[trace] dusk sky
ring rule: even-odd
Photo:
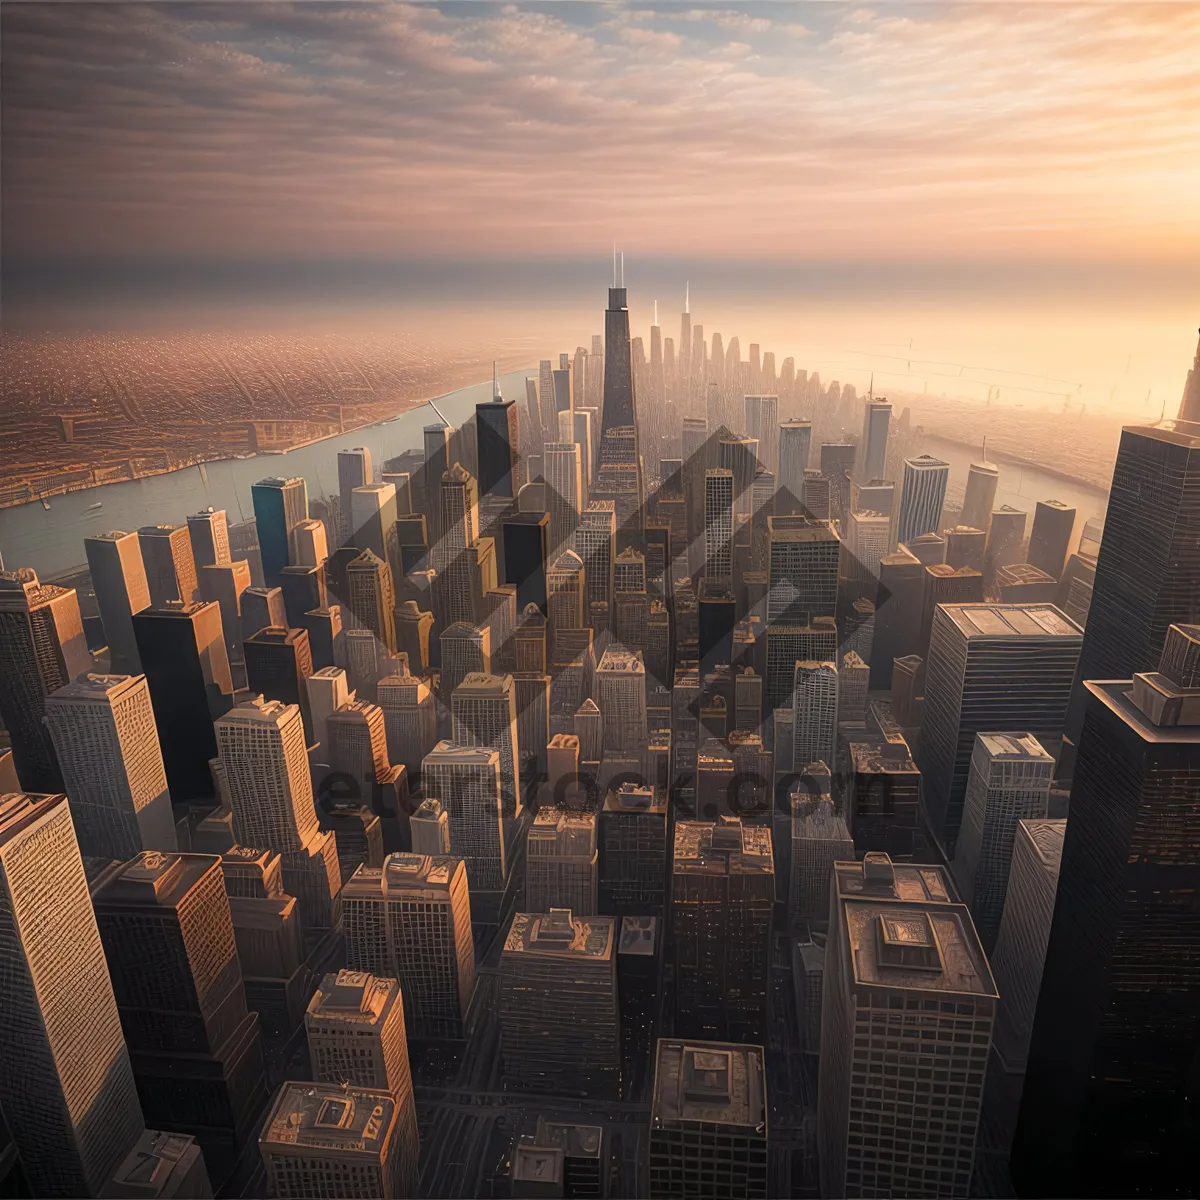
[[[675,4],[7,4],[4,11],[4,200],[9,249],[59,255],[348,257],[594,255],[617,240],[631,253],[783,259],[986,261],[1092,258],[1141,265],[1200,260],[1200,6],[1192,4],[746,4],[733,9]]]
[[[92,319],[110,320],[137,289],[150,316],[210,292],[224,320],[241,304],[249,314],[302,298],[335,314],[337,297],[375,292],[396,307],[435,304],[572,314],[564,338],[584,338],[595,321],[614,241],[627,252],[635,322],[647,323],[654,297],[676,313],[688,278],[707,327],[771,342],[855,378],[887,363],[843,354],[867,342],[925,346],[927,354],[1084,379],[1104,403],[1115,371],[1148,364],[1122,385],[1128,402],[1153,407],[1148,388],[1172,392],[1193,346],[1200,284],[1200,5],[1187,3],[738,4],[254,4],[5,3],[3,10],[3,221],[6,322],[65,324],[70,306],[88,299]],[[540,345],[553,329],[521,319],[502,332]],[[1086,306],[1100,314],[1081,328],[1058,327]],[[776,298],[752,321],[745,299]],[[1003,301],[1011,310],[999,321],[978,306]]]

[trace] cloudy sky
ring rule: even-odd
[[[3,185],[5,250],[24,259],[360,260],[596,256],[618,240],[631,255],[801,262],[989,263],[1100,262],[1171,272],[1200,262],[1200,4],[1137,3],[792,4],[781,2],[719,7],[667,3],[395,4],[4,4]]]

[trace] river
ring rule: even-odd
[[[428,402],[407,409],[394,418],[303,446],[281,454],[262,454],[243,459],[226,459],[206,464],[203,472],[196,466],[136,480],[119,482],[52,497],[47,511],[39,500],[0,510],[0,550],[5,568],[33,567],[44,580],[82,566],[85,562],[83,538],[110,530],[134,530],[146,524],[182,524],[187,516],[209,506],[227,511],[230,524],[253,516],[250,485],[269,476],[303,476],[308,482],[310,499],[337,493],[337,451],[352,446],[368,447],[377,472],[385,460],[423,445],[423,427],[438,420]],[[490,379],[434,398],[433,402],[452,424],[462,424],[478,404],[491,398]],[[525,409],[525,370],[500,376],[502,393]]]
[[[367,445],[378,469],[386,459],[423,445],[422,428],[437,419],[428,403],[413,406],[391,419],[283,453],[209,462],[203,471],[194,466],[138,480],[120,482],[53,497],[48,511],[38,501],[0,510],[0,551],[6,568],[33,567],[44,580],[80,567],[84,563],[83,538],[113,529],[133,530],[145,524],[182,523],[188,515],[209,506],[228,511],[230,523],[252,516],[251,485],[266,476],[305,476],[311,498],[337,493],[337,450],[350,446]],[[1033,467],[1001,462],[997,502],[1032,512],[1036,500],[1057,499],[1077,507],[1076,539],[1086,518],[1104,515],[1107,494],[1081,484],[1059,479]],[[922,438],[921,451],[941,457],[951,465],[948,504],[958,507],[973,453],[969,448],[934,437]],[[490,380],[433,398],[438,408],[455,425],[463,423],[477,404],[491,397]],[[502,393],[524,406],[526,370],[501,376]]]

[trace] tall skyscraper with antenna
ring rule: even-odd
[[[644,495],[642,466],[638,436],[636,396],[632,364],[626,289],[623,284],[623,254],[616,258],[614,286],[609,290],[609,301],[605,316],[604,373],[599,463],[592,498],[613,500],[617,517],[618,548],[624,548],[644,531]]]

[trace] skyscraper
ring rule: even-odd
[[[396,648],[394,619],[395,597],[391,568],[369,548],[351,561],[347,568],[349,610],[357,626],[369,630],[390,653],[394,653]]]
[[[347,959],[350,969],[399,979],[404,996],[407,1031],[409,1038],[461,1038],[476,984],[474,950],[466,869],[461,858],[400,853],[388,855],[382,868],[360,867],[343,890],[342,900]]]
[[[868,853],[862,863],[841,863],[835,867],[822,999],[820,1072],[818,1083],[817,1135],[822,1195],[857,1197],[910,1195],[936,1198],[969,1194],[983,1090],[997,1002],[996,988],[966,907],[957,902],[941,868],[894,866],[885,854]]]
[[[1000,929],[991,962],[1000,997],[994,1044],[999,1062],[1007,1073],[1024,1073],[1053,917],[1066,823],[1064,819],[1023,819],[1018,822]]]
[[[501,1046],[506,1081],[516,1089],[614,1099],[618,1098],[621,1080],[621,1052],[616,970],[616,928],[612,917],[576,916],[569,910],[556,909],[546,914],[516,912],[506,936],[500,960],[500,1012]]]
[[[546,486],[546,509],[549,514],[549,539],[551,555],[556,554],[564,547],[569,546],[579,520],[579,514],[582,507],[582,494],[580,448],[575,442],[546,442],[544,449],[543,464]]]
[[[1152,669],[1162,648],[1169,625],[1200,620],[1200,549],[1192,533],[1200,500],[1200,426],[1184,422],[1169,422],[1153,427],[1126,427],[1122,432],[1096,566],[1095,579],[1067,726],[1067,736],[1077,746],[1086,696],[1082,681],[1128,679],[1136,672]]]
[[[983,461],[970,463],[962,508],[959,519],[960,524],[987,531],[991,513],[994,509],[999,477],[998,468],[990,462]]]
[[[836,612],[841,543],[829,522],[800,516],[768,518],[769,560],[769,589],[766,615],[768,622],[782,621],[808,624],[817,617],[834,617]]]
[[[818,761],[835,762],[839,687],[838,671],[835,662],[805,661],[797,660],[794,669],[793,704],[793,764],[805,764]]]
[[[937,531],[940,525],[949,472],[949,464],[930,455],[922,455],[905,461],[902,493],[896,533],[898,541],[906,544],[920,535]]]
[[[503,825],[499,751],[489,746],[462,746],[444,739],[426,756],[421,765],[422,786],[426,795],[439,800],[448,815],[451,851],[465,862],[472,892],[504,889],[507,878],[506,846]]]
[[[194,565],[197,571],[208,565],[226,564],[231,560],[227,518],[225,510],[216,510],[210,507],[187,517],[187,525]]]
[[[152,606],[160,607],[171,601],[193,602],[198,594],[198,578],[187,526],[157,525],[141,527],[137,532]]]
[[[600,437],[600,452],[592,495],[598,499],[611,499],[615,506],[620,549],[644,527],[644,491],[638,433],[637,407],[630,346],[627,295],[624,285],[610,288],[605,320],[603,392]]]
[[[373,482],[372,462],[370,448],[356,447],[349,450],[339,450],[337,458],[339,493],[340,527],[337,534],[339,545],[356,545],[352,494],[354,489],[363,487]]]
[[[213,786],[208,764],[218,754],[212,723],[228,711],[233,702],[233,687],[226,653],[220,608],[217,603],[185,604],[177,602],[164,608],[148,608],[134,615],[132,624],[149,689],[170,792],[175,802],[211,797]]]
[[[984,950],[991,953],[999,931],[1008,883],[1017,824],[1020,820],[1046,818],[1055,761],[1031,734],[977,733],[963,809],[962,824],[951,869],[963,898],[969,907]]]
[[[651,787],[639,787],[626,782],[616,789],[608,791],[598,818],[599,842],[599,910],[610,915],[664,915],[666,864],[667,800]]]
[[[778,431],[779,449],[778,481],[779,491],[775,501],[776,515],[799,514],[803,505],[805,472],[808,468],[812,434],[811,421],[794,418],[781,423]]]
[[[294,532],[299,523],[308,518],[307,483],[303,477],[288,478],[268,478],[252,485],[251,491],[265,583],[269,586],[277,586],[279,582],[279,571],[290,562],[297,561],[294,556]]]
[[[734,474],[730,469],[718,468],[705,471],[704,483],[705,574],[707,578],[732,584],[733,572],[734,496]]]
[[[462,746],[485,746],[499,751],[503,818],[514,821],[522,812],[522,793],[519,775],[520,751],[513,680],[511,675],[499,676],[480,672],[467,675],[451,696],[453,727],[453,740]]]
[[[595,671],[593,684],[595,700],[603,719],[604,751],[613,753],[636,754],[641,752],[647,737],[646,677],[642,651],[630,651],[614,643],[605,650]]]
[[[248,1010],[220,856],[146,851],[122,865],[93,890],[93,904],[143,1111],[154,1127],[176,1132],[195,1131],[214,1179],[224,1181],[253,1132],[267,1095],[258,1014]]]
[[[997,729],[1024,731],[1043,741],[1061,738],[1071,684],[1083,637],[1079,628],[1051,605],[982,605],[942,605],[935,615],[927,665],[919,761],[924,777],[923,804],[927,827],[949,856],[958,837],[976,733]]]
[[[768,1195],[768,1111],[764,1057],[761,1046],[660,1038],[657,1043],[649,1137],[650,1191],[653,1196],[687,1198],[709,1196],[743,1200],[764,1200]]]
[[[29,568],[0,573],[0,715],[11,739],[14,765],[23,786],[49,792],[61,791],[62,779],[49,732],[43,722],[47,696],[93,666],[87,650],[76,591],[40,582],[35,571]]]
[[[1200,929],[1193,912],[1200,871],[1200,627],[1171,625],[1157,670],[1135,674],[1132,681],[1087,681],[1088,700],[1075,769],[1057,895],[1029,1054],[1021,1111],[1013,1151],[1013,1179],[1019,1194],[1091,1195],[1170,1194],[1191,1186],[1195,1145],[1186,1135],[1192,1112],[1192,1073],[1200,1021]]]
[[[556,641],[561,631],[582,629],[586,624],[586,579],[583,561],[574,551],[567,549],[557,556],[547,573],[548,619]]]
[[[550,550],[549,539],[550,518],[546,512],[536,513],[514,513],[505,518],[503,525],[504,581],[517,587],[517,610],[523,612],[528,604],[534,603],[545,613],[547,608],[546,575],[547,558]]]
[[[576,916],[587,917],[597,913],[597,885],[598,863],[596,813],[543,806],[538,811],[527,833],[525,906],[539,912],[562,908],[570,909]]]
[[[112,531],[83,539],[88,566],[105,635],[108,642],[111,670],[115,673],[135,674],[141,671],[132,625],[132,614],[150,605],[150,594],[138,534]]]
[[[98,1195],[145,1127],[106,962],[65,795],[11,793],[0,797],[0,953],[7,964],[0,987],[6,1033],[0,1039],[0,1102],[32,1193],[41,1196]]]
[[[377,692],[379,706],[383,713],[388,758],[391,762],[403,764],[410,775],[419,772],[423,758],[432,750],[437,741],[437,713],[433,690],[427,678],[410,673],[403,676],[389,676],[380,680]]]
[[[611,605],[613,597],[613,576],[615,560],[616,522],[614,502],[610,500],[591,500],[588,505],[575,532],[573,548],[584,563],[587,603],[600,602]]]
[[[481,501],[489,497],[501,500],[513,500],[522,482],[517,409],[514,402],[504,400],[498,393],[491,401],[475,405],[479,496]]]
[[[1071,543],[1076,516],[1076,509],[1056,500],[1036,502],[1028,550],[1027,561],[1056,580],[1061,579]]]
[[[315,728],[309,703],[306,680],[314,672],[307,630],[272,627],[261,629],[243,643],[245,657],[247,686],[253,693],[262,694],[266,699],[299,706],[303,718],[306,737],[310,744],[325,736]]]
[[[286,891],[298,898],[305,937],[316,941],[336,924],[335,899],[341,882],[334,835],[320,832],[315,806],[304,732],[299,708],[256,696],[238,706],[214,723],[220,758],[231,792],[233,837],[238,845],[280,851]]]
[[[770,930],[775,888],[770,828],[747,825],[734,817],[720,817],[716,823],[683,820],[675,824],[671,900],[675,956],[676,1028],[741,1038],[759,1036],[766,1027],[766,1008],[770,969]]]
[[[145,677],[85,674],[51,694],[46,703],[46,723],[57,752],[82,855],[127,860],[146,850],[170,851],[176,849],[176,832],[151,699]]]
[[[884,400],[869,399],[865,405],[861,456],[859,464],[862,480],[882,479],[886,473],[888,438],[893,405]]]
[[[304,1020],[314,1078],[320,1083],[367,1088],[388,1093],[398,1106],[397,1154],[401,1161],[399,1196],[412,1196],[417,1184],[418,1133],[400,985],[395,978],[380,978],[366,972],[343,970],[325,975],[308,1005]]]
[[[354,531],[354,545],[361,550],[372,550],[380,559],[388,560],[397,517],[395,487],[391,483],[368,483],[351,491],[351,518]],[[292,559],[297,558],[293,548]]]
[[[992,512],[988,528],[988,535],[985,550],[985,574],[992,578],[1001,567],[1020,562],[1027,514],[1006,504]]]
[[[830,881],[834,862],[854,860],[854,845],[845,818],[838,814],[828,793],[812,795],[802,787],[790,795],[791,815],[791,867],[788,910],[795,917],[823,922],[829,918]],[[815,765],[826,768],[820,774],[829,782],[828,767],[821,763]]]
[[[381,1200],[406,1194],[411,1149],[400,1128],[401,1104],[387,1092],[337,1084],[288,1082],[281,1085],[260,1134],[259,1146],[272,1195],[314,1200],[330,1195],[353,1196],[365,1200]]]

